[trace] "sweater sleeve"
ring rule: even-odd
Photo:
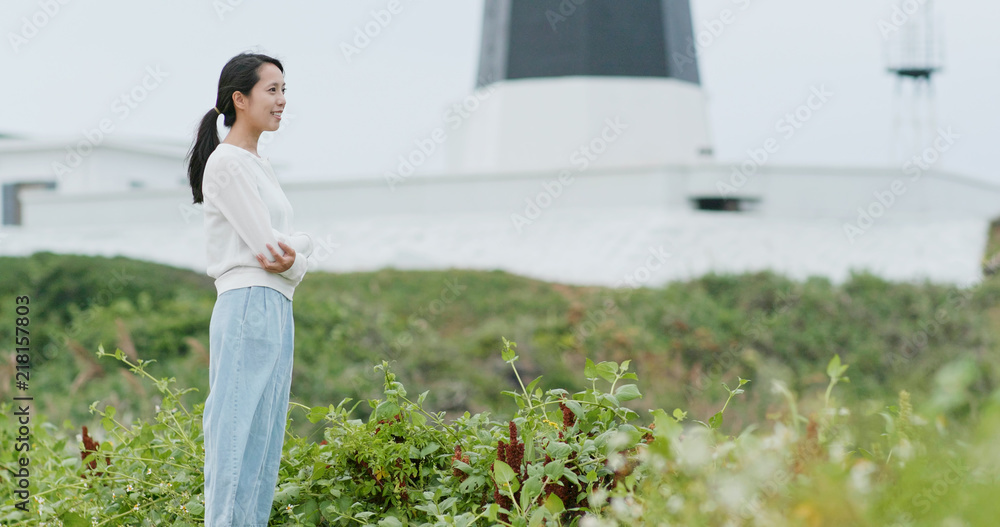
[[[225,167],[206,170],[203,180],[206,198],[210,199],[254,254],[263,254],[268,261],[275,261],[266,245],[270,243],[278,253],[283,252],[279,246],[270,221],[270,215],[262,199],[256,186],[242,162],[233,159],[226,162]],[[305,260],[296,257],[291,268],[279,274],[289,279],[297,282],[303,277],[307,268]]]
[[[276,230],[273,231],[278,240],[290,245],[294,248],[297,254],[302,254],[307,257],[311,256],[314,249],[312,237],[308,233],[297,231],[287,235]]]
[[[308,258],[313,251],[313,246],[312,237],[304,232],[295,232],[290,235],[286,235],[276,230],[272,229],[274,234],[278,241],[283,242],[291,246],[296,251],[296,256],[292,266],[287,270],[279,274],[297,283],[301,281],[308,269]]]

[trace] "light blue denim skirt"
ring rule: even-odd
[[[204,471],[205,527],[266,526],[270,516],[282,451],[288,407],[293,361],[294,328],[292,302],[275,289],[264,286],[252,286],[225,291],[217,297],[210,323],[209,393],[205,403],[203,419],[205,458]]]

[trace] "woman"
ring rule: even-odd
[[[292,307],[293,291],[305,275],[313,241],[307,233],[291,232],[293,212],[267,160],[256,153],[261,132],[277,130],[285,104],[283,68],[279,61],[266,55],[245,53],[230,59],[221,72],[215,106],[203,118],[190,154],[188,173],[195,203],[203,203],[208,262],[207,274],[214,278],[218,295],[210,321],[209,393],[205,403],[203,421],[204,434],[205,526],[268,525],[283,445],[292,372],[294,331]],[[221,114],[230,130],[222,144],[217,133],[217,117]]]

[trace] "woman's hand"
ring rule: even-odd
[[[266,245],[274,258],[273,262],[267,260],[261,252],[256,257],[261,266],[266,270],[273,273],[280,273],[289,269],[294,262],[296,254],[294,249],[286,243],[279,241],[278,245],[286,253],[280,256],[270,244]]]

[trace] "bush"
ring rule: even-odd
[[[383,380],[382,398],[365,401],[370,410],[365,420],[353,416],[360,403],[307,407],[294,403],[289,420],[301,415],[325,426],[320,443],[289,432],[285,443],[270,525],[420,525],[707,525],[759,526],[894,525],[987,525],[998,514],[996,466],[1000,453],[992,440],[1000,429],[1000,408],[987,401],[982,422],[967,428],[946,423],[940,414],[922,417],[904,390],[894,405],[866,412],[841,406],[833,390],[849,379],[838,355],[826,366],[827,387],[817,401],[804,401],[778,381],[771,388],[787,402],[785,410],[766,423],[751,424],[735,437],[724,432],[723,421],[731,402],[752,385],[738,378],[720,409],[703,422],[680,410],[652,409],[648,425],[626,404],[642,398],[629,362],[585,362],[583,390],[541,389],[539,378],[523,385],[517,366],[516,343],[504,339],[500,358],[510,366],[520,390],[505,392],[519,408],[512,419],[495,420],[487,412],[450,419],[424,408],[427,391],[412,400],[386,361],[373,368]],[[113,356],[164,395],[154,419],[121,423],[113,406],[90,405],[110,439],[96,443],[85,433],[77,442],[48,422],[32,432],[30,501],[10,494],[0,504],[0,520],[6,525],[198,525],[203,513],[201,403],[188,410],[181,399],[190,389],[174,389],[175,378],[155,378],[146,371],[150,361],[132,361],[118,348]],[[5,488],[17,488],[13,470],[21,454],[7,448],[0,454]],[[8,446],[15,441],[11,404],[1,404],[0,442]],[[112,356],[100,348],[97,357]]]

